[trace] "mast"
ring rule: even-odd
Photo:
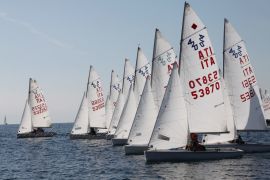
[[[138,44],[137,54],[136,59],[135,71],[134,76],[134,81],[133,90],[135,90],[135,86],[136,80],[135,82],[136,78],[138,69],[137,70],[138,66],[137,68],[138,64],[138,58],[139,56],[138,57],[139,53],[140,48]]]
[[[223,36],[223,74],[222,72],[223,76],[223,80],[224,78],[225,70],[224,72],[225,68],[224,70],[225,66],[224,65],[225,61],[224,63],[225,55],[225,25],[228,21],[225,17],[224,20],[224,29],[223,33],[224,31]]]
[[[155,58],[154,55],[155,57],[156,46],[157,32],[160,30],[156,28],[155,31],[154,44],[153,51],[152,62],[152,66],[151,73],[152,75],[153,74],[154,62]],[[153,76],[151,75],[151,88],[152,86],[152,78]]]
[[[178,72],[180,76],[180,69],[183,64],[181,64],[181,58],[182,44],[183,35],[184,25],[183,27],[185,19],[184,16],[185,18],[185,13],[186,9],[185,6],[190,5],[186,2],[185,2],[183,14],[182,23],[181,37],[180,41],[180,45],[179,58],[179,62],[178,63],[179,65]]]
[[[112,70],[111,73],[111,79],[110,84],[109,95],[109,99],[110,99],[112,91],[111,89],[112,87],[112,83],[114,70]]]
[[[125,62],[123,75],[122,86],[121,92],[123,93],[124,91],[123,90],[125,78],[126,66],[126,64],[128,60],[129,59],[125,58]]]
[[[87,84],[86,97],[88,92],[88,88],[90,81],[89,83],[90,78],[90,74],[92,69],[92,65],[90,65],[89,75],[88,78]]]

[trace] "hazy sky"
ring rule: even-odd
[[[92,65],[102,77],[104,86],[107,94],[111,70],[114,69],[121,77],[125,57],[129,58],[135,66],[136,51],[139,43],[150,62],[151,61],[154,35],[155,28],[159,28],[162,33],[174,47],[178,55],[184,2],[180,0],[59,0],[14,0],[12,1],[0,1],[0,123],[6,114],[9,123],[19,123],[27,96],[29,76],[35,78],[42,88],[48,103],[49,110],[54,122],[73,122],[79,106],[83,92],[86,87],[89,66]],[[270,0],[191,0],[188,1],[208,28],[209,35],[212,41],[219,64],[222,65],[223,21],[224,17],[228,18],[246,42],[249,55],[257,77],[260,87],[270,89],[270,62],[268,54],[270,50],[269,44],[270,40]]]

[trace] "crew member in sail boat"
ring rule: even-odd
[[[187,145],[186,149],[192,151],[204,151],[206,150],[204,146],[200,144],[199,145],[198,138],[198,137],[196,133],[191,133],[190,135],[191,141],[189,145]]]

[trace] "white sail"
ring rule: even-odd
[[[188,114],[189,128],[190,132],[201,133],[218,133],[227,131],[227,126],[225,116],[225,110],[224,101],[221,86],[219,70],[212,45],[205,26],[193,10],[188,3],[186,3],[184,13],[182,32],[181,47],[181,56],[180,61],[182,66],[180,74],[182,81],[183,79]]]
[[[147,60],[141,49],[141,48],[138,47],[136,64],[134,88],[130,89],[129,95],[126,101],[126,103],[122,112],[116,132],[116,137],[114,138],[125,138],[127,139],[133,122],[138,105],[144,86],[147,77],[150,75],[151,71],[150,65]]]
[[[162,36],[161,32],[157,29],[156,28],[155,36],[153,53],[152,68],[151,85],[153,93],[156,106],[159,108],[163,98],[165,91],[169,78],[172,68],[172,64],[177,61],[176,60],[176,55],[173,48],[166,39]]]
[[[129,90],[130,86],[134,83],[134,74],[135,70],[134,67],[133,67],[128,59],[125,59],[125,63],[124,72],[123,79],[122,92],[125,96],[125,98],[127,97]]]
[[[109,128],[109,134],[114,134],[119,122],[126,100],[126,97],[128,93],[128,91],[131,85],[133,84],[134,80],[134,73],[135,71],[130,62],[128,59],[125,59],[124,71],[123,78],[123,82],[122,91],[119,93],[115,109],[114,110],[111,122]]]
[[[121,84],[120,79],[119,79],[117,74],[112,69],[111,76],[110,91],[109,95],[106,100],[105,106],[106,114],[106,128],[108,129],[110,125],[112,118],[113,114],[117,101],[119,93],[120,91],[121,93]]]
[[[89,77],[87,91],[88,106],[89,110],[88,113],[89,113],[88,117],[89,121],[91,127],[101,128],[105,128],[106,126],[106,120],[105,103],[104,94],[100,76],[97,73],[92,66],[90,66]]]
[[[222,86],[224,97],[224,102],[226,110],[226,116],[225,116],[227,120],[227,125],[229,133],[219,134],[210,134],[204,135],[203,142],[203,144],[212,144],[227,143],[237,138],[237,134],[236,130],[235,123],[233,116],[232,108],[228,94],[227,89],[226,89],[224,80],[222,80]]]
[[[134,89],[135,96],[137,99],[137,101],[138,103],[141,95],[142,94],[146,79],[151,73],[151,67],[148,61],[141,48],[139,47],[138,46],[137,55],[136,65],[135,72]]]
[[[128,144],[133,145],[146,145],[149,143],[150,139],[155,123],[158,111],[158,109],[155,104],[154,99],[152,92],[150,82],[151,84],[151,80],[149,76],[146,81],[144,89],[138,107],[131,130],[129,136],[128,140]]]
[[[28,101],[26,101],[23,113],[21,120],[20,126],[19,127],[18,134],[20,134],[29,133],[33,131],[32,124],[31,115],[31,111],[29,106],[28,99],[26,100]]]
[[[105,105],[106,119],[106,127],[108,130],[111,121],[110,121],[113,114],[114,108],[115,107],[111,101],[109,97],[109,96],[108,94]]]
[[[128,98],[126,102],[120,118],[115,134],[115,137],[113,138],[127,139],[131,128],[132,124],[137,108],[137,101],[135,95],[134,96],[133,86],[131,86],[129,92]]]
[[[184,147],[187,145],[188,133],[188,127],[187,112],[185,103],[185,99],[180,82],[177,65],[175,65],[167,86],[165,93],[158,115],[156,122],[150,142],[148,147],[155,149],[168,149]]]
[[[258,84],[255,75],[254,70],[251,64],[246,48],[245,43],[230,23],[225,19],[224,30],[224,45],[223,49],[224,63],[224,78],[228,91],[233,109],[234,118],[236,125],[236,130],[265,130],[266,128],[264,114],[262,106],[262,102],[260,96]]]
[[[89,128],[88,111],[88,104],[87,100],[86,93],[84,93],[79,109],[77,114],[75,120],[71,133],[72,134],[85,134],[89,133]]]
[[[122,89],[120,80],[118,76],[114,71],[115,70],[112,70],[111,75],[110,93],[109,97],[114,106],[115,107],[118,97],[118,96],[121,91],[121,89]]]
[[[49,114],[47,105],[45,99],[45,98],[40,87],[38,85],[36,80],[32,80],[30,77],[29,84],[29,104],[31,111],[32,123],[33,127],[51,127],[51,119]]]

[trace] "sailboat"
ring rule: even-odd
[[[102,85],[100,76],[97,73],[91,65],[90,68],[87,86],[87,91],[84,93],[81,104],[78,111],[73,128],[72,129],[70,136],[71,139],[103,139],[105,138],[105,134],[101,133],[97,133],[97,129],[100,128],[105,128],[106,126],[105,102],[104,98]]]
[[[5,115],[4,120],[3,124],[5,125],[8,125],[7,120]]]
[[[113,138],[119,122],[124,106],[126,102],[130,87],[133,84],[134,80],[134,71],[135,73],[134,67],[133,67],[128,59],[125,59],[125,63],[124,68],[122,88],[121,92],[119,93],[115,108],[113,114],[112,119],[110,124],[108,133],[106,137],[109,140]]]
[[[226,18],[224,21],[224,45],[223,49],[224,76],[225,83],[229,94],[232,111],[234,129],[238,131],[266,131],[267,129],[265,118],[264,110],[262,105],[262,101],[260,96],[260,92],[253,68],[250,61],[246,48],[245,43],[228,20]],[[235,147],[240,149],[248,153],[257,152],[270,152],[270,144],[246,143],[239,140],[237,136],[237,132],[232,129],[228,135],[223,134],[221,135],[207,135],[204,139],[204,144],[206,144],[210,147]]]
[[[40,87],[37,83],[37,81],[30,78],[29,83],[28,98],[27,98],[20,124],[19,129],[17,133],[17,138],[28,138],[47,137],[51,137],[57,134],[54,132],[46,132],[41,128],[50,128],[52,123],[51,122],[51,118],[49,114],[47,104],[44,97],[43,93]]]
[[[152,74],[149,80],[146,82],[138,108],[129,134],[128,141],[128,145],[125,146],[125,151],[126,155],[137,154],[143,154],[146,149],[148,148],[148,144],[150,140],[151,134],[153,130],[158,112],[169,78],[172,68],[172,64],[176,62],[176,55],[173,48],[170,44],[161,33],[157,28],[155,32],[153,53],[152,62]]]
[[[139,102],[143,89],[146,79],[150,74],[151,73],[151,69],[150,65],[141,48],[139,47],[138,46],[137,52],[136,65],[135,70],[135,74],[134,85],[129,87],[130,88],[126,103],[122,112],[115,134],[114,138],[112,140],[113,145],[118,145],[118,146],[127,144],[128,137],[130,132],[131,128],[135,115]]]
[[[173,162],[196,161],[207,160],[212,160],[230,158],[237,158],[243,156],[243,151],[239,150],[229,149],[208,149],[205,151],[192,151],[186,150],[186,145],[188,144],[189,128],[188,115],[186,106],[185,99],[180,82],[177,65],[175,65],[174,69],[171,75],[159,112],[155,126],[149,145],[150,149],[145,152],[146,162],[162,162],[166,161]]]

